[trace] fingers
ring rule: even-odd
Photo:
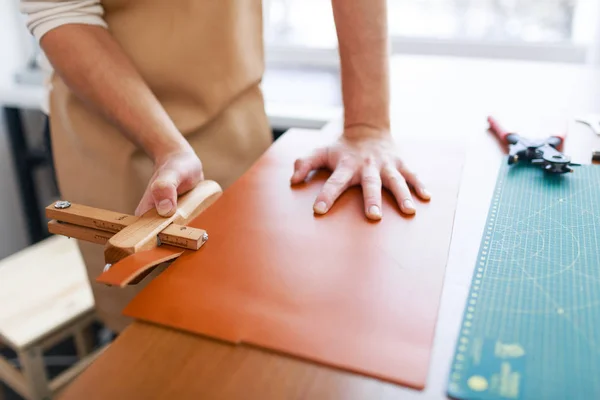
[[[320,148],[315,151],[310,155],[306,157],[297,159],[294,166],[294,172],[291,179],[291,184],[296,184],[301,182],[305,180],[309,173],[313,170],[326,166],[327,160],[327,148]]]
[[[201,161],[195,153],[191,152],[183,152],[174,154],[158,163],[157,168],[148,185],[136,209],[135,214],[139,216],[145,213],[151,209],[156,208],[158,214],[164,217],[172,216],[176,212],[178,195],[181,195],[193,189],[198,183],[204,179],[204,175]]]
[[[177,189],[176,182],[177,180],[176,173],[167,171],[159,174],[151,181],[137,207],[135,213],[136,216],[140,216],[152,209],[156,208],[159,215],[166,217],[171,216],[175,211],[177,207]],[[179,192],[186,192],[184,190],[179,189]]]
[[[164,216],[169,216],[173,214],[177,207],[177,195],[181,195],[191,190],[196,186],[198,182],[204,179],[202,171],[181,181],[181,182],[176,188],[176,195],[173,197],[173,189],[178,180],[178,174],[173,171],[161,172],[160,174],[150,182],[135,211],[135,216],[141,216],[153,208],[157,208],[159,215]],[[164,204],[162,208],[158,207],[160,203]]]
[[[180,176],[176,171],[169,169],[160,170],[154,180],[150,185],[150,192],[156,208],[159,215],[166,217],[167,216],[171,216],[177,208],[177,192],[180,185]]]
[[[362,175],[362,182],[363,196],[366,216],[370,219],[379,220],[382,218],[381,196],[381,183],[380,172],[372,163],[363,168]]]
[[[406,181],[397,169],[392,166],[387,166],[382,169],[382,173],[381,175],[384,186],[388,188],[391,191],[402,211],[407,214],[414,214],[416,211],[409,188]]]
[[[354,168],[341,162],[331,175],[324,185],[320,193],[316,198],[313,208],[315,213],[320,214],[325,214],[341,194],[351,185],[354,174]]]
[[[398,162],[398,170],[404,178],[409,186],[413,188],[416,193],[421,199],[426,200],[430,200],[431,196],[430,192],[426,189],[424,184],[420,181],[415,173],[411,171],[405,166],[400,162]]]
[[[150,187],[148,186],[137,207],[135,211],[135,216],[140,216],[144,214],[153,208],[154,208],[154,199],[153,199],[150,191]]]
[[[193,171],[189,171],[188,176],[181,180],[177,189],[177,194],[180,195],[184,194],[193,189],[197,186],[199,182],[204,180],[204,175],[203,170],[197,170]]]

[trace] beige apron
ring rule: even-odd
[[[257,0],[103,0],[109,30],[132,60],[178,127],[192,145],[203,162],[205,178],[215,180],[225,189],[251,166],[271,143],[271,134],[259,85],[263,72],[262,3]],[[58,77],[53,76],[50,100],[50,118],[53,149],[58,181],[62,198],[82,204],[133,214],[153,171],[151,161],[113,126],[96,113],[83,106]],[[131,321],[120,313],[134,295],[151,280],[152,275],[136,286],[120,289],[97,284],[94,280],[101,272],[104,265],[103,246],[80,243],[95,298],[98,313],[108,327],[119,332]]]

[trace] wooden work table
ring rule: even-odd
[[[569,123],[565,152],[578,161],[589,164],[592,147],[600,148],[600,140],[587,127],[574,123],[573,118],[579,114],[600,110],[600,72],[571,65],[423,57],[396,57],[392,63],[394,129],[401,143],[403,137],[416,136],[431,140],[451,136],[464,145],[467,151],[436,333],[427,388],[422,392],[246,346],[235,346],[137,321],[120,335],[107,351],[63,393],[61,399],[305,399],[445,399],[447,377],[482,231],[499,164],[502,160],[502,149],[487,130],[486,115],[495,115],[508,130],[515,130],[525,136],[548,136],[554,132],[535,130],[538,122],[553,119]],[[410,149],[403,149],[410,157],[428,157],[428,154],[410,154]],[[334,122],[325,129],[337,129],[340,123]],[[444,165],[439,165],[440,174],[444,174]]]

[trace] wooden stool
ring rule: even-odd
[[[94,300],[87,277],[84,264],[75,240],[59,236],[53,236],[12,255],[0,261],[0,342],[16,351],[21,368],[19,370],[0,355],[0,380],[26,399],[31,400],[50,399],[98,356],[103,349],[92,352],[91,336],[85,336],[94,320]],[[44,362],[43,351],[68,338],[73,337],[79,361],[54,379],[48,379]]]

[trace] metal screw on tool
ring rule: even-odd
[[[107,272],[112,266],[112,264],[108,263],[106,264],[105,265],[103,269],[103,272]]]
[[[57,201],[54,206],[55,208],[60,209],[65,209],[70,207],[71,205],[72,204],[68,201]]]
[[[205,243],[208,239],[208,234],[205,232],[202,236],[203,243],[204,241]]]

